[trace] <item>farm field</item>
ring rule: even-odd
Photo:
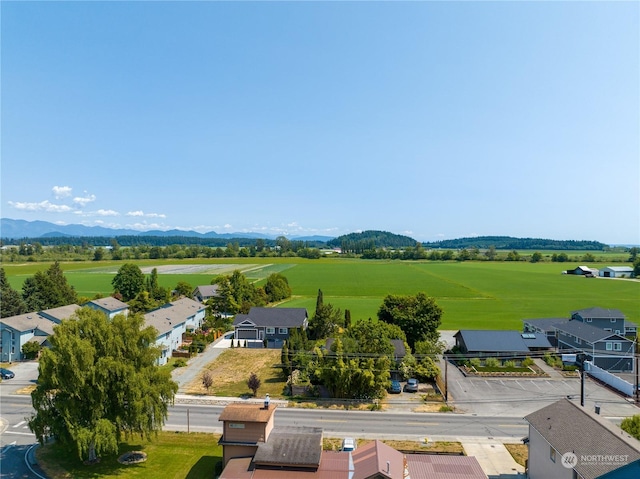
[[[145,260],[136,262],[146,274],[157,266],[159,284],[173,289],[179,280],[195,286],[210,283],[215,276],[240,270],[252,281],[261,285],[269,274],[279,272],[286,276],[293,291],[293,297],[279,307],[305,307],[312,315],[318,290],[322,290],[325,303],[330,303],[342,310],[350,309],[352,319],[375,318],[380,305],[387,294],[414,294],[422,291],[433,297],[444,310],[441,329],[520,329],[524,318],[555,317],[568,317],[573,310],[596,306],[619,309],[632,321],[640,324],[640,280],[588,279],[581,276],[561,275],[562,270],[576,267],[574,263],[479,262],[371,261],[330,258],[315,260],[296,258],[233,258],[222,260]],[[108,295],[112,290],[111,281],[122,262],[60,263],[69,282],[81,296],[92,298],[97,294]],[[47,263],[27,263],[23,265],[3,264],[6,274],[13,288],[20,290],[25,279],[37,271],[49,268]],[[599,263],[594,267],[603,267],[608,264]]]

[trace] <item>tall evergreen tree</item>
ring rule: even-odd
[[[13,289],[6,278],[6,274],[3,268],[0,268],[0,318],[4,318],[19,315],[28,312],[27,306],[21,297],[19,292]]]
[[[74,288],[68,283],[58,262],[54,262],[46,271],[39,271],[35,273],[33,277],[27,278],[23,284],[22,297],[29,311],[38,311],[76,303],[78,298]]]

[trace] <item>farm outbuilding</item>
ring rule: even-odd
[[[626,266],[611,266],[603,268],[599,271],[599,277],[622,278],[629,278],[633,277],[633,268]]]

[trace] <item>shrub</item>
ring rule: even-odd
[[[522,362],[522,366],[525,367],[529,367],[533,365],[534,364],[534,360],[530,357],[526,357]]]
[[[491,357],[485,359],[485,367],[493,368],[498,367],[500,363],[499,363],[498,359]]]
[[[481,360],[478,358],[473,358],[469,360],[469,365],[472,367],[477,368],[481,366]]]
[[[22,345],[22,352],[26,359],[35,359],[38,355],[41,349],[41,345],[36,341],[29,341]]]
[[[514,360],[508,360],[503,362],[503,367],[508,368],[515,368],[516,366],[516,364]]]
[[[173,364],[173,367],[176,368],[180,367],[184,367],[188,364],[187,363],[186,359],[182,358],[177,358]]]

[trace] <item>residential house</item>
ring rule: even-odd
[[[629,435],[613,423],[583,408],[567,399],[562,399],[525,417],[529,424],[528,449],[528,479],[637,479],[640,475],[640,442]]]
[[[288,339],[291,330],[295,328],[305,330],[308,325],[308,316],[306,308],[274,308],[252,307],[248,314],[240,314],[236,315],[233,324],[235,332],[235,338],[241,340],[267,340],[268,347],[273,347],[277,348],[281,347],[284,340]]]
[[[549,342],[545,334],[537,333],[522,333],[518,331],[474,330],[460,330],[453,336],[456,342],[456,346],[461,353],[477,355],[479,357],[486,356],[500,357],[519,356],[525,356],[534,351],[549,350],[553,348]]]
[[[554,325],[557,331],[558,347],[560,351],[564,350],[581,351],[585,354],[587,360],[591,361],[597,366],[610,372],[634,372],[634,361],[635,343],[620,334],[605,330],[577,320],[572,320]]]
[[[218,290],[219,286],[216,284],[214,285],[204,285],[198,286],[193,290],[192,295],[192,299],[197,301],[203,303],[219,295]]]
[[[532,318],[532,319],[523,319],[523,333],[536,333],[545,335],[552,347],[557,347],[557,338],[556,336],[557,332],[554,326],[559,323],[567,321],[567,318]]]
[[[103,312],[110,320],[118,314],[123,314],[127,316],[129,312],[129,308],[128,304],[113,297],[104,297],[106,298],[95,299],[84,304],[86,307]]]
[[[0,319],[0,357],[3,362],[9,362],[23,360],[22,348],[24,344],[30,341],[36,341],[44,346],[48,345],[48,337],[53,334],[53,327],[64,319],[71,317],[80,306],[74,305],[53,308],[39,312],[28,313]]]
[[[599,276],[609,278],[629,278],[633,277],[634,271],[632,267],[626,266],[610,266],[599,270]]]
[[[311,427],[273,427],[275,407],[246,404],[229,404],[220,416],[223,425],[223,435],[219,442],[223,447],[224,468],[219,479],[435,479],[442,478],[446,474],[447,479],[488,479],[475,457],[457,456],[405,454],[377,440],[362,445],[352,452],[322,451],[323,429]]]
[[[145,321],[145,326],[152,326],[157,330],[156,345],[160,348],[161,352],[158,362],[159,365],[166,364],[172,355],[173,351],[179,348],[183,341],[183,334],[188,331],[200,328],[204,317],[205,306],[189,298],[183,298],[174,301],[144,315]]]
[[[401,361],[406,356],[407,352],[404,340],[396,339],[388,340],[393,347],[393,352],[390,358],[393,361]],[[325,344],[325,349],[330,350],[334,342],[334,338],[327,338]]]
[[[626,320],[626,316],[620,311],[616,309],[610,309],[598,307],[589,308],[573,311],[571,314],[571,319],[590,324],[601,329],[623,335],[631,335],[635,336],[637,332],[637,324]]]
[[[39,312],[40,315],[49,320],[59,325],[63,319],[67,319],[74,315],[77,310],[81,308],[78,304],[72,304],[48,309]]]

